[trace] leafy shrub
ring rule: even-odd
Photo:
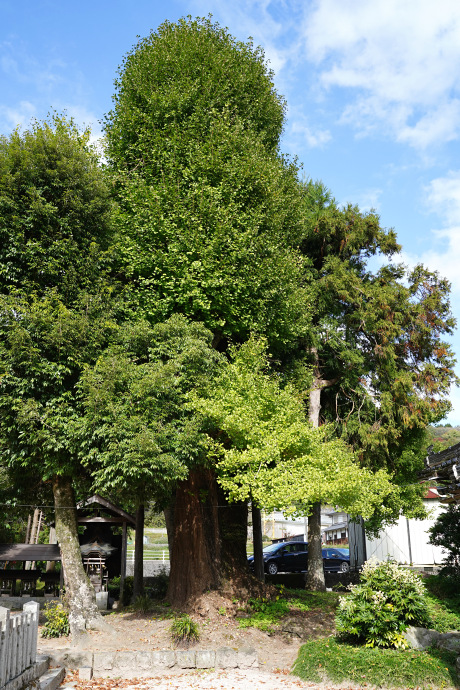
[[[199,640],[200,633],[198,624],[193,621],[189,615],[182,615],[174,620],[170,628],[170,635],[174,642],[179,643],[190,643]]]
[[[341,637],[356,643],[364,643],[368,647],[388,647],[403,648],[407,646],[403,633],[409,625],[429,625],[429,618],[424,586],[418,575],[390,561],[386,562],[368,561],[363,567],[360,585],[350,585],[351,594],[341,597],[336,618],[337,631]]]
[[[41,635],[45,638],[54,638],[69,635],[70,629],[67,611],[61,603],[55,602],[48,602],[44,608],[44,614],[46,621],[43,627]]]
[[[149,589],[153,596],[160,597],[165,597],[167,592],[169,581],[169,575],[164,567],[162,567],[157,574],[149,578]]]
[[[435,523],[430,529],[430,543],[444,548],[447,552],[447,556],[440,572],[442,575],[450,577],[456,580],[460,580],[460,504],[449,504],[448,508],[439,515]]]

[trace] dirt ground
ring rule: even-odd
[[[308,639],[331,634],[334,629],[334,615],[323,611],[295,611],[283,620],[278,630],[272,634],[253,628],[239,628],[237,615],[245,615],[236,610],[239,604],[216,593],[209,593],[201,601],[193,617],[200,627],[201,637],[194,647],[198,649],[215,649],[223,646],[236,648],[254,647],[258,653],[260,671],[269,673],[273,681],[275,673],[278,685],[273,688],[304,687],[314,687],[289,676],[289,671],[297,656],[300,645]],[[84,646],[95,651],[157,650],[174,648],[169,633],[173,613],[166,607],[157,607],[152,611],[146,614],[131,611],[110,613],[104,618],[113,628],[113,633],[90,631]],[[44,654],[71,646],[70,638],[45,639],[40,637],[38,645],[39,651]],[[212,682],[208,672],[198,671],[186,674],[190,682]],[[252,681],[243,682],[242,678],[248,676],[248,672],[235,671],[233,675],[240,675],[242,681],[228,687],[259,687]],[[221,681],[214,687],[225,688],[224,677],[230,678],[229,683],[234,682],[228,671],[218,673]],[[94,681],[90,684],[78,683],[78,687],[95,688]],[[269,690],[269,677],[267,676],[261,686]],[[121,687],[133,686],[133,681],[123,681]],[[189,685],[188,687],[209,687],[206,685]],[[98,681],[96,687],[101,688],[106,686]],[[178,681],[177,674],[169,674],[174,678]],[[107,687],[114,687],[113,681]],[[170,684],[164,687],[176,687]]]

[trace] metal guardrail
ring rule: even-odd
[[[11,616],[9,609],[0,606],[0,690],[6,686],[9,682],[21,674],[36,661],[38,628],[39,604],[33,601],[23,604],[23,613]]]

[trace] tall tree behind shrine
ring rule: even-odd
[[[235,40],[222,28],[206,19],[165,23],[132,49],[120,68],[112,112],[106,117],[107,157],[115,182],[119,207],[117,222],[120,269],[133,312],[155,324],[177,313],[204,324],[213,334],[213,347],[226,352],[229,342],[245,342],[252,332],[265,335],[274,354],[280,354],[306,335],[311,315],[311,301],[304,281],[308,263],[293,247],[300,231],[303,209],[296,166],[280,155],[278,146],[285,115],[285,101],[276,93],[261,50]],[[169,599],[178,603],[219,584],[223,572],[243,572],[246,564],[246,505],[229,505],[217,483],[212,464],[191,465],[188,479],[179,485],[176,503],[176,531],[173,542]]]
[[[82,474],[72,436],[73,423],[78,413],[75,385],[85,364],[93,362],[114,328],[110,318],[110,289],[107,283],[108,249],[111,230],[110,220],[112,203],[97,157],[89,145],[89,132],[80,132],[73,122],[56,115],[43,123],[34,122],[24,133],[18,130],[0,140],[0,455],[14,477],[34,476],[53,485],[57,536],[60,544],[70,606],[71,633],[78,636],[88,626],[102,626],[103,622],[97,608],[94,593],[83,570],[77,532],[73,481]]]

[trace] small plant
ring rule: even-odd
[[[184,614],[174,620],[170,628],[170,633],[171,637],[175,643],[189,643],[199,641],[200,633],[198,624],[193,621],[189,615]]]
[[[336,618],[337,631],[343,639],[357,643],[363,643],[368,647],[384,647],[405,648],[407,644],[403,634],[409,625],[423,626],[429,623],[428,608],[423,584],[418,575],[390,561],[386,562],[368,561],[363,567],[360,585],[350,585],[351,594],[341,597]]]
[[[153,603],[151,599],[148,595],[139,595],[135,600],[133,604],[133,609],[143,614],[147,614],[153,607]]]
[[[169,575],[164,566],[157,572],[157,574],[149,579],[150,586],[152,593],[155,597],[165,597],[168,589],[169,579]]]
[[[221,606],[218,611],[219,614],[223,616],[226,616],[227,613],[226,608],[225,606]]]
[[[278,624],[281,618],[288,613],[290,608],[288,602],[284,599],[277,598],[271,601],[264,598],[251,598],[248,602],[248,608],[249,616],[240,620],[239,625],[240,628],[254,627],[267,632],[271,632]]]
[[[69,635],[70,629],[67,611],[61,603],[55,602],[48,602],[44,608],[44,614],[46,621],[43,627],[41,635],[45,638],[54,638]]]

